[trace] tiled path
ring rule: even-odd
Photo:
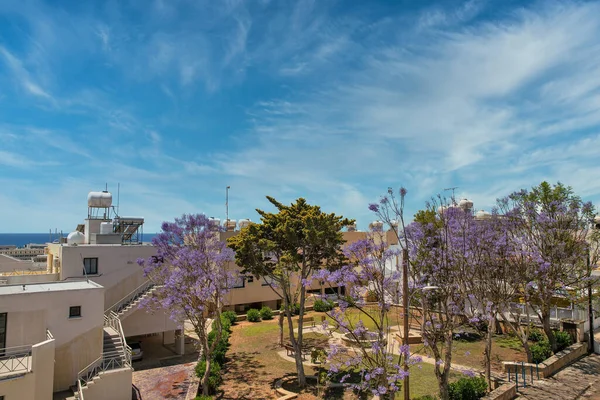
[[[574,400],[578,399],[595,400],[600,399],[600,355],[593,354],[585,357],[546,380],[536,381],[533,386],[528,385],[528,388],[519,388],[519,395],[518,399],[539,400]]]
[[[140,400],[185,399],[190,383],[190,372],[195,366],[195,361],[190,363],[180,364],[138,371],[134,371],[133,375],[134,395],[133,399]]]

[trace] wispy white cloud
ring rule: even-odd
[[[53,101],[53,97],[46,91],[39,86],[31,77],[29,72],[24,67],[21,61],[4,47],[0,45],[0,53],[3,57],[6,63],[12,72],[14,77],[19,83],[29,94],[49,100]]]

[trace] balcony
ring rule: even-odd
[[[19,346],[0,349],[0,368],[0,380],[16,376],[22,375],[31,371],[32,363],[32,345],[27,345],[25,346]]]

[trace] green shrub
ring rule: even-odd
[[[555,331],[554,334],[555,339],[557,347],[557,352],[563,350],[572,344],[572,338],[567,332],[561,331]]]
[[[194,400],[213,400],[213,398],[214,397],[210,396],[199,395],[195,397]]]
[[[225,355],[229,347],[229,334],[227,331],[223,331],[219,343],[215,347],[211,355],[211,359],[222,365],[225,361]],[[211,331],[208,335],[209,346],[211,346],[214,341],[216,337],[216,331]]]
[[[326,300],[317,299],[314,303],[313,310],[319,312],[327,312],[333,309],[334,305],[333,301],[329,300],[324,301]]]
[[[480,376],[481,377],[464,377],[455,382],[449,384],[449,400],[475,400],[479,399],[485,395],[487,390],[487,384],[484,377]]]
[[[260,311],[260,315],[263,320],[269,320],[273,318],[273,312],[271,308],[267,306],[263,306]]]
[[[223,331],[230,332],[231,332],[231,323],[229,319],[221,315],[221,324]],[[215,324],[216,320],[214,321],[213,322],[213,330],[216,329],[216,325]]]
[[[539,330],[537,329],[535,329],[531,331],[529,335],[529,340],[531,340],[533,342],[537,342],[541,341],[545,339],[545,335]]]
[[[208,380],[209,390],[210,393],[215,394],[217,389],[222,382],[221,372],[221,368],[219,363],[214,360],[211,364],[209,376]],[[196,374],[201,380],[204,374],[206,366],[206,362],[207,361],[203,360],[198,362],[195,368]]]
[[[536,363],[541,363],[552,355],[551,347],[547,339],[544,339],[532,345],[530,348],[532,354],[533,362]]]
[[[412,400],[438,400],[438,398],[437,396],[427,395],[422,395],[424,396],[415,397],[414,396]]]
[[[251,322],[259,322],[260,320],[260,314],[259,310],[255,309],[249,309],[247,313],[247,320]]]
[[[235,324],[237,320],[237,314],[233,311],[224,311],[226,312],[222,312],[221,317],[229,319],[231,325],[235,325]]]

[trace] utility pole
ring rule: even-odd
[[[409,301],[409,295],[408,291],[409,287],[408,282],[408,249],[403,249],[402,254],[402,270],[403,292],[403,345],[409,348]],[[406,372],[403,384],[404,390],[404,399],[410,399],[409,376],[408,374],[409,370],[408,360],[409,352],[404,354],[403,368]]]
[[[589,330],[588,351],[593,354],[594,351],[594,318],[593,314],[592,293],[592,271],[589,252],[589,248],[588,250],[587,261],[587,265],[589,273],[588,290],[588,310]]]
[[[227,186],[226,189],[226,204],[225,202],[226,208],[226,228],[228,225],[229,220],[228,203],[228,195],[230,187],[231,186]]]

